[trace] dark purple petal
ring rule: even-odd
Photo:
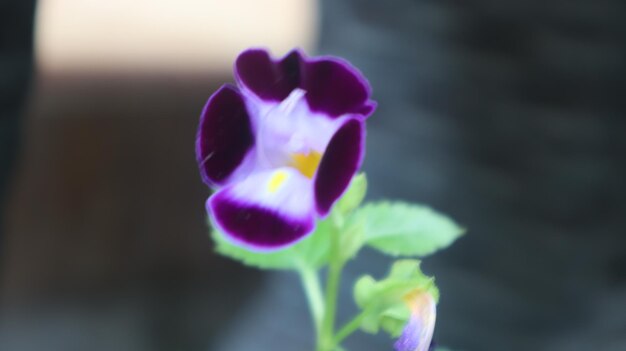
[[[240,54],[237,59],[235,65],[235,72],[238,79],[241,83],[262,99],[272,101],[281,101],[287,97],[294,89],[298,87],[300,82],[302,58],[299,52],[294,50],[275,63],[266,51],[261,49],[250,49]]]
[[[278,102],[283,100],[296,88],[300,88],[306,91],[306,98],[311,111],[323,113],[333,118],[347,114],[358,114],[368,117],[374,110],[377,104],[370,100],[371,88],[367,81],[360,72],[346,61],[338,58],[327,56],[316,58],[307,58],[299,50],[294,50],[279,60],[274,61],[265,49],[250,49],[240,54],[235,63],[235,74],[239,82],[263,100]]]
[[[338,130],[331,139],[326,149],[316,174],[314,187],[316,204],[318,212],[321,216],[325,216],[329,211],[336,200],[341,196],[348,186],[352,178],[359,168],[361,164],[364,154],[364,141],[365,139],[363,122],[357,118],[349,120],[343,125]]]
[[[368,83],[359,71],[347,62],[336,58],[325,58],[317,60],[312,60],[305,65],[300,87],[307,92],[306,99],[312,111],[325,113],[332,117],[337,117],[348,113],[368,115],[372,113],[374,106],[369,101],[371,89]]]
[[[224,85],[210,97],[202,112],[196,142],[196,157],[204,182],[211,186],[220,185],[236,170],[254,144],[254,137],[252,133],[250,119],[243,98],[235,87],[228,85]]]
[[[377,106],[377,103],[373,101],[368,101],[368,102],[358,109],[356,113],[364,116],[368,116],[372,114],[375,110]]]
[[[301,218],[293,217],[229,197],[225,191],[220,191],[207,201],[207,211],[211,213],[217,226],[234,241],[238,244],[257,250],[276,250],[294,243],[314,230],[315,225],[314,216],[308,216]]]

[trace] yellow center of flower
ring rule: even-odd
[[[303,175],[311,179],[314,175],[321,161],[322,155],[321,153],[314,151],[307,153],[296,153],[291,155],[291,161],[289,165],[299,171]],[[276,170],[270,178],[267,184],[267,188],[270,193],[275,193],[282,186],[289,176],[288,172],[281,170]]]
[[[287,179],[288,173],[282,170],[277,170],[272,176],[268,184],[268,190],[272,193],[276,192],[278,189],[284,182]]]
[[[321,153],[314,151],[312,151],[306,154],[304,153],[296,153],[291,155],[292,161],[291,166],[297,169],[300,173],[309,178],[313,178],[314,175],[318,167],[322,157]]]

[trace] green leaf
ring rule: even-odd
[[[335,210],[339,211],[343,215],[348,214],[359,206],[365,197],[367,190],[367,181],[366,177],[364,173],[360,173],[352,179],[348,189],[335,206]]]
[[[239,261],[246,265],[263,269],[299,270],[305,268],[319,268],[328,262],[328,257],[330,241],[329,237],[332,233],[332,225],[328,220],[318,221],[316,229],[311,235],[296,244],[292,246],[281,250],[269,252],[258,252],[249,250],[236,245],[227,240],[224,233],[221,233],[218,229],[213,226],[212,231],[212,236],[216,244],[216,251],[223,255]]]
[[[377,202],[368,204],[357,210],[353,215],[354,220],[363,220],[365,224],[365,240],[366,244],[386,254],[393,256],[412,256],[423,257],[431,254],[450,245],[464,233],[464,229],[458,226],[452,219],[425,206],[400,202]]]
[[[400,260],[395,262],[387,277],[379,281],[368,275],[362,276],[356,283],[354,289],[355,303],[362,309],[361,329],[366,332],[377,333],[381,328],[393,337],[400,335],[410,316],[404,300],[407,295],[416,291],[423,291],[431,294],[437,302],[439,294],[434,283],[434,279],[423,274],[419,267],[420,262],[416,260]]]
[[[365,225],[364,221],[353,221],[346,225],[340,234],[340,250],[339,254],[342,262],[346,262],[351,259],[355,257],[358,252],[362,247],[364,243],[365,235]]]

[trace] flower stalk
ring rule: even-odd
[[[316,334],[316,339],[318,339],[320,334],[321,328],[322,318],[324,314],[325,305],[318,274],[316,270],[308,268],[301,268],[299,272],[300,277],[305,294],[306,295],[310,311]]]
[[[333,232],[331,236],[330,255],[327,276],[323,316],[318,331],[316,340],[316,351],[333,351],[337,346],[334,327],[335,323],[342,270],[345,262],[341,258],[340,236],[343,225],[343,220],[338,212],[334,212],[330,215],[333,226]],[[314,311],[313,306],[310,310]]]
[[[359,329],[366,312],[361,312],[351,320],[342,327],[335,335],[334,340],[335,345],[340,345],[341,342],[347,337]]]

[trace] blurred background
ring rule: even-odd
[[[311,350],[312,330],[297,277],[287,273],[268,273],[246,268],[214,254],[205,223],[204,202],[209,193],[198,176],[193,147],[199,112],[209,95],[225,81],[232,81],[231,65],[238,52],[249,46],[265,46],[278,56],[297,46],[311,53],[343,56],[362,70],[372,83],[379,110],[368,122],[368,153],[364,167],[370,182],[369,199],[394,198],[425,203],[452,216],[470,231],[450,249],[424,261],[425,272],[436,275],[442,294],[435,339],[457,351],[626,350],[626,4],[620,0],[519,1],[505,0],[450,1],[310,0],[134,0],[2,0],[0,10],[0,350],[118,350],[149,351],[242,350]],[[382,276],[390,260],[366,250],[347,269],[346,282],[367,271]],[[392,341],[385,336],[356,335],[346,342],[351,350],[391,350]],[[354,309],[348,284],[342,289],[341,318],[349,317]]]

